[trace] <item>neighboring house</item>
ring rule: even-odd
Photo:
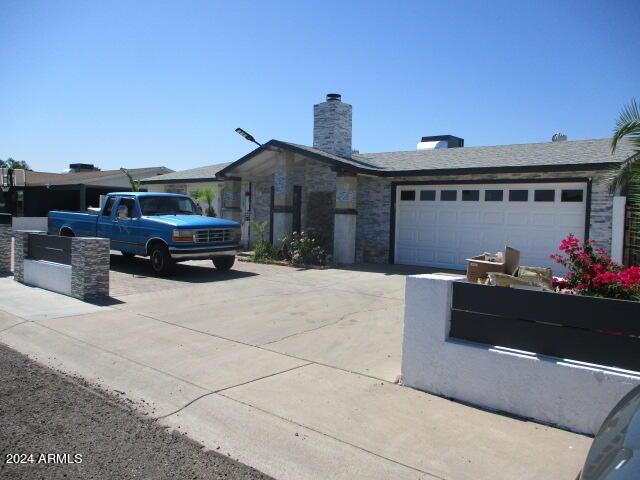
[[[121,170],[100,170],[89,164],[71,164],[68,173],[54,173],[30,171],[25,171],[25,184],[15,188],[13,192],[4,194],[12,197],[6,203],[5,210],[17,217],[45,217],[50,210],[63,210],[82,211],[91,206],[98,207],[100,196],[115,191],[130,190],[130,183],[126,175]],[[135,181],[145,177],[172,172],[167,167],[129,168],[128,171]]]
[[[624,223],[624,199],[612,197],[602,179],[606,170],[628,158],[633,153],[628,143],[623,143],[612,156],[609,139],[576,141],[559,141],[542,143],[478,147],[464,147],[463,139],[448,135],[422,138],[417,150],[361,154],[352,150],[352,107],[341,101],[340,95],[330,94],[325,102],[314,106],[313,146],[299,145],[273,139],[219,171],[217,176],[224,179],[223,216],[241,221],[248,217],[267,224],[270,239],[275,242],[284,234],[312,228],[339,263],[367,262],[407,264],[459,269],[465,267],[465,259],[484,252],[503,250],[507,244],[520,250],[522,263],[528,265],[551,265],[549,254],[556,252],[561,239],[570,233],[593,239],[621,260]],[[249,233],[251,243],[256,241],[255,235]]]
[[[170,173],[142,179],[141,183],[148,191],[174,193],[190,194],[197,190],[208,189],[212,189],[215,196],[213,204],[216,215],[220,216],[222,205],[222,189],[224,184],[223,179],[216,176],[218,172],[229,165],[228,162],[219,164]],[[203,210],[208,206],[204,203],[200,203]]]

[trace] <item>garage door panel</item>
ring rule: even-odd
[[[452,229],[442,229],[437,232],[437,244],[444,247],[449,247],[456,242],[456,231]]]
[[[556,214],[556,226],[564,227],[567,231],[573,228],[583,228],[584,224],[584,219],[582,215],[574,214]]]
[[[400,230],[399,235],[399,240],[400,244],[410,245],[414,244],[417,239],[417,234],[416,230],[405,228]]]
[[[434,245],[436,242],[436,228],[427,228],[418,231],[417,236],[417,241],[423,244]]]
[[[532,219],[531,224],[537,226],[552,226],[556,225],[556,217],[554,213],[551,212],[547,213],[536,213],[532,214]]]
[[[472,225],[479,224],[480,222],[481,215],[480,211],[466,211],[460,213],[459,218],[460,223],[464,225]]]
[[[438,224],[443,225],[455,225],[458,220],[457,211],[448,209],[446,210],[442,210],[437,212],[437,220]]]
[[[416,223],[416,212],[410,209],[405,208],[398,211],[397,216],[399,226],[409,226]]]
[[[421,210],[417,215],[417,221],[421,223],[422,224],[427,224],[431,225],[436,223],[437,216],[435,211],[433,210]]]
[[[561,240],[569,233],[580,235],[584,229],[586,203],[534,202],[533,189],[585,188],[584,184],[537,184],[510,185],[450,185],[429,187],[435,189],[481,189],[480,202],[462,202],[459,194],[457,201],[442,202],[438,201],[428,202],[408,201],[404,204],[397,196],[396,207],[396,262],[445,268],[466,268],[465,259],[483,252],[502,250],[508,244],[520,250],[523,264],[543,266],[551,266],[550,254],[555,252]],[[483,189],[502,189],[505,193],[504,202],[484,202]],[[508,189],[526,189],[530,190],[529,201],[523,202],[508,201]]]
[[[476,230],[475,231],[461,232],[458,236],[458,246],[462,249],[472,248],[472,249],[481,243],[484,243],[483,235]]]
[[[482,213],[482,223],[486,225],[503,225],[505,222],[505,212],[490,211],[486,211]]]
[[[437,251],[435,257],[435,261],[444,264],[448,264],[455,265],[459,263],[458,258],[455,251],[447,251],[441,250],[443,251]]]
[[[508,212],[506,215],[506,224],[514,226],[515,225],[527,225],[529,222],[528,216],[525,211],[520,211],[516,212]]]

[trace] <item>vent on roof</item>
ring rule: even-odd
[[[417,150],[427,150],[449,148],[455,148],[464,146],[464,139],[451,135],[441,135],[437,136],[428,136],[422,137],[421,141],[417,145]]]
[[[99,171],[100,169],[96,167],[92,164],[76,163],[69,165],[69,173],[73,173],[91,171]]]
[[[552,142],[559,142],[566,141],[567,139],[567,135],[561,132],[556,132],[558,133],[553,134],[552,138]]]

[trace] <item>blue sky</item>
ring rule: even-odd
[[[163,165],[176,170],[235,160],[253,147],[233,131],[239,125],[262,141],[274,138],[311,145],[312,139],[312,104],[322,101],[327,92],[339,92],[354,108],[354,147],[362,152],[412,150],[422,135],[452,134],[464,137],[467,146],[547,141],[559,129],[573,139],[608,137],[620,108],[632,97],[640,98],[640,4],[636,1],[429,2],[423,1],[228,1],[55,1],[1,0],[0,5],[0,158],[24,159],[36,170],[60,171],[73,162],[93,163],[103,169]]]

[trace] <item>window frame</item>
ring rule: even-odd
[[[439,201],[442,202],[453,202],[458,201],[458,194],[457,196],[458,190],[456,189],[441,189],[440,192],[440,196]],[[451,194],[449,193],[454,193],[454,198],[444,198],[445,193],[446,194]]]
[[[106,200],[100,216],[106,218],[110,218],[112,217],[117,198],[116,196],[108,196]],[[108,204],[111,202],[111,205]],[[108,209],[108,213],[107,215],[107,211]]]
[[[537,203],[554,203],[556,198],[556,190],[554,189],[550,189],[547,188],[543,189],[534,189],[534,196],[533,201]],[[551,193],[551,199],[538,199],[538,192],[546,194]]]
[[[461,201],[464,202],[479,202],[480,200],[480,189],[463,189],[461,192]],[[476,194],[476,198],[465,199],[465,192],[470,193],[474,193]]]
[[[401,190],[400,193],[400,198],[399,200],[403,202],[415,201],[416,199],[416,191],[417,190],[414,189],[410,190]],[[414,198],[403,198],[404,193],[405,194],[412,194],[408,196],[412,196]]]
[[[568,188],[566,189],[561,189],[560,202],[563,203],[583,203],[585,199],[584,190],[585,189],[573,188]],[[580,196],[579,194],[580,199],[578,200],[565,200],[564,197],[565,192],[579,192]]]
[[[436,201],[437,199],[437,190],[433,189],[429,190],[420,190],[419,201],[423,202],[424,201]],[[432,194],[433,198],[423,198],[423,193],[427,193]]]
[[[521,203],[525,203],[529,201],[529,189],[515,189],[509,188],[508,201],[510,202]],[[512,199],[512,193],[523,193],[524,191],[526,198],[524,199]]]

